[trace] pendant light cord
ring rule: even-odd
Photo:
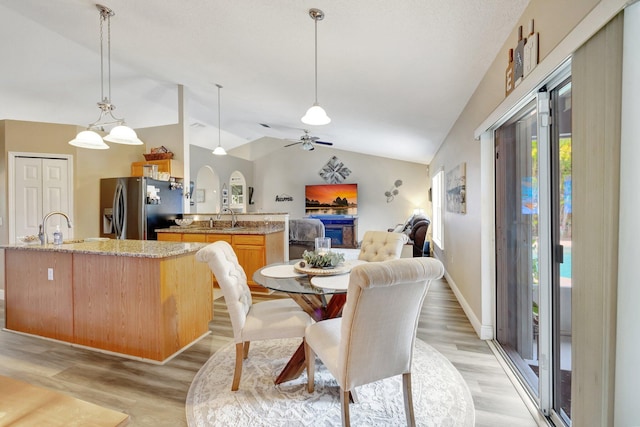
[[[103,37],[103,25],[105,18],[104,14],[101,12],[99,17],[100,21],[100,68],[101,90],[101,95],[100,100],[103,101],[104,99],[104,68]]]
[[[111,59],[110,54],[111,50],[110,27],[110,17],[112,13],[110,10],[105,9],[101,9],[100,16],[100,61],[101,95],[101,102],[106,101],[109,105],[111,102]],[[105,99],[104,90],[105,78],[104,73],[105,69],[104,60],[104,37],[103,35],[104,21],[107,21],[107,83],[108,97]]]
[[[107,15],[106,19],[107,21],[107,52],[108,74],[108,92],[109,102],[110,104],[112,98],[111,95],[111,59],[110,54],[111,50],[110,27],[110,15]]]
[[[221,122],[220,115],[221,117],[220,108],[220,90],[222,87],[221,85],[217,84],[216,85],[218,89],[218,127],[219,139],[219,143],[218,145],[220,148],[221,144]]]
[[[317,105],[318,101],[318,95],[317,97],[318,89],[318,45],[317,28],[318,20],[314,18],[315,28],[315,102]]]

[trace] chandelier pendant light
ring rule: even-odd
[[[128,145],[142,145],[143,143],[137,136],[136,132],[125,124],[124,119],[117,118],[112,114],[115,107],[111,102],[111,65],[110,54],[111,48],[110,25],[110,18],[116,14],[109,8],[99,4],[95,4],[100,14],[100,47],[101,101],[97,103],[100,110],[99,118],[94,122],[88,125],[87,130],[80,132],[69,144],[77,147],[95,149],[108,149],[109,147],[104,141]],[[107,94],[105,97],[105,72],[103,28],[105,21],[107,24],[107,55],[106,68]],[[105,127],[111,126],[115,125],[104,139],[95,131],[105,131]]]
[[[331,120],[328,116],[323,108],[318,104],[318,68],[317,64],[318,60],[317,25],[318,21],[324,19],[324,12],[315,8],[309,10],[310,17],[314,20],[315,32],[315,103],[308,109],[306,113],[301,119],[303,123],[311,125],[324,125],[330,123]]]
[[[221,132],[220,109],[220,89],[223,87],[217,83],[216,85],[218,89],[218,146],[214,149],[212,153],[215,155],[222,156],[227,155],[227,153],[223,147],[221,145]]]

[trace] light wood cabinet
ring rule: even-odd
[[[264,289],[253,281],[253,273],[268,264],[267,260],[265,240],[266,241],[265,235],[232,235],[232,246],[235,252],[239,262],[244,268],[249,286]]]
[[[158,172],[168,172],[171,177],[184,178],[183,167],[182,163],[176,160],[172,159],[165,159],[163,160],[157,160],[134,162],[131,165],[131,176],[140,177],[144,175],[143,169],[145,165],[158,165]]]
[[[212,317],[212,294],[209,266],[196,261],[194,253],[163,257],[118,256],[92,253],[5,249],[5,312],[7,329],[81,345],[92,348],[159,362],[164,362],[209,332],[208,325]]]
[[[247,282],[252,292],[263,293],[268,292],[265,288],[257,284],[253,280],[253,274],[259,269],[269,264],[280,262],[284,262],[284,232],[280,232],[268,234],[230,234],[208,233],[178,233],[158,232],[158,240],[190,242],[205,242],[210,243],[222,240],[228,242],[232,246],[240,264],[243,268],[247,277]],[[217,286],[214,275],[212,273],[212,282],[214,286]]]
[[[52,252],[31,252],[6,250],[5,254],[6,306],[6,325],[7,329],[18,331],[64,341],[73,341],[73,313],[72,258],[68,254]]]

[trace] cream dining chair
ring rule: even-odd
[[[231,390],[236,391],[239,386],[242,370],[243,359],[247,358],[251,341],[271,339],[303,337],[306,327],[313,322],[310,316],[302,310],[298,304],[289,298],[266,301],[253,304],[245,273],[231,245],[223,241],[218,241],[199,250],[196,254],[197,261],[207,262],[222,290],[229,312],[236,346],[236,359],[234,375]]]
[[[404,233],[399,233],[383,231],[366,231],[362,240],[360,252],[357,259],[371,262],[384,261],[394,259],[399,259],[401,255],[403,246],[407,241],[407,237]]]
[[[411,387],[411,364],[420,310],[431,281],[444,275],[444,267],[440,261],[426,257],[394,260],[361,264],[353,268],[350,274],[346,304],[341,318],[323,320],[307,327],[305,335],[305,354],[308,378],[308,392],[314,392],[315,355],[317,355],[337,381],[340,391],[343,426],[350,426],[349,407],[349,394],[355,395],[355,387],[397,375],[402,375],[405,410],[408,426],[415,426]]]

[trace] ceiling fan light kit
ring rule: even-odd
[[[126,126],[124,119],[117,118],[112,114],[115,107],[111,102],[111,95],[110,32],[110,18],[116,14],[109,8],[99,4],[95,4],[100,14],[100,50],[101,72],[101,101],[97,104],[101,111],[98,120],[88,125],[87,130],[80,132],[69,144],[80,148],[99,149],[107,149],[110,147],[103,141],[129,145],[142,145],[143,143],[137,136],[134,130]],[[106,20],[107,26],[107,49],[106,58],[108,96],[104,95],[105,75],[104,71],[105,67],[103,43],[103,25]],[[116,125],[104,139],[95,131],[104,131],[104,126]]]
[[[218,145],[212,152],[214,155],[221,156],[227,155],[227,153],[223,147],[221,145],[221,136],[220,103],[220,89],[223,87],[217,83],[216,86],[218,89]]]
[[[306,113],[301,119],[303,123],[311,125],[325,125],[331,122],[331,120],[323,108],[319,105],[317,93],[318,81],[318,72],[317,59],[318,55],[317,40],[317,23],[324,18],[324,12],[319,9],[313,8],[308,10],[310,17],[314,20],[315,36],[315,101],[312,107],[309,108]]]
[[[314,144],[318,144],[330,146],[334,144],[331,142],[319,141],[319,137],[309,135],[309,130],[303,129],[304,133],[300,138],[300,139],[293,143],[284,146],[286,147],[284,148],[299,144],[302,144],[300,148],[306,151],[311,151],[315,149]]]

